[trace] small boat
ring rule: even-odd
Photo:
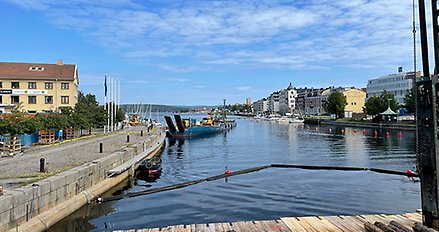
[[[145,160],[141,162],[137,170],[142,174],[144,174],[148,176],[149,177],[154,177],[160,174],[162,170],[161,165],[162,161],[161,158],[156,156],[150,159]]]
[[[168,126],[167,135],[168,137],[181,138],[202,135],[222,132],[230,129],[236,126],[236,122],[234,120],[220,119],[215,118],[210,115],[206,118],[203,118],[200,123],[193,119],[181,119],[180,115],[174,115],[175,121],[177,128],[175,127],[173,122],[170,116],[164,116],[166,122]]]
[[[290,123],[304,123],[304,119],[302,118],[294,117],[290,119],[289,122]]]

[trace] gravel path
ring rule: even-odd
[[[127,145],[136,143],[147,140],[151,136],[155,137],[160,133],[158,129],[154,129],[150,134],[146,134],[146,127],[140,126],[136,126],[106,135],[87,138],[69,142],[62,144],[32,149],[14,157],[6,157],[0,158],[0,186],[6,187],[10,187],[24,181],[29,180],[21,177],[35,175],[39,175],[39,162],[40,158],[46,158],[46,167],[49,172],[64,170],[92,161],[101,157],[112,153]],[[103,143],[104,149],[104,153],[99,153],[99,143]],[[130,135],[130,143],[126,142],[128,132]],[[140,130],[144,130],[144,136],[140,137]]]

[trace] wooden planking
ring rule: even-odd
[[[330,222],[329,221],[324,219],[324,217],[304,217],[299,220],[304,221],[305,221],[315,229],[316,229],[319,231],[324,231],[339,232],[343,232],[339,228],[335,226]]]
[[[406,213],[402,215],[410,219],[415,220],[420,222],[421,220],[422,222],[422,215],[418,213]]]
[[[345,222],[350,227],[355,228],[355,231],[366,231],[364,227],[364,223],[353,216],[340,216]]]
[[[291,231],[304,232],[306,232],[306,229],[304,228],[296,217],[290,217],[286,218],[281,218],[281,219],[287,226]]]
[[[313,227],[313,225],[309,224],[306,220],[302,220],[305,218],[301,217],[297,217],[297,219],[302,226],[305,230],[305,231],[310,232],[316,232],[320,231],[318,229]]]
[[[355,231],[359,231],[359,230],[356,226],[352,226],[348,219],[347,220],[339,216],[329,216],[324,218],[329,221],[335,225],[343,231],[346,232]]]
[[[184,225],[178,225],[161,228],[156,228],[137,230],[137,232],[156,232],[173,231],[196,232],[253,232],[257,231],[278,232],[289,232],[293,231],[302,232],[313,232],[324,231],[339,232],[358,231],[362,232],[366,231],[364,227],[364,222],[374,223],[378,221],[388,225],[393,220],[409,228],[411,228],[415,222],[422,222],[422,215],[419,213],[404,213],[406,214],[394,215],[379,214],[371,215],[341,216],[325,216],[291,217],[285,217],[278,220],[252,221],[248,221],[200,224]],[[135,231],[133,230],[119,231],[122,232]]]
[[[221,225],[224,232],[232,231],[233,229],[229,223],[228,222],[226,223],[218,223]]]

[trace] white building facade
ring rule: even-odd
[[[257,101],[252,104],[254,113],[259,114],[266,114],[264,113],[268,112],[268,100],[265,98],[264,98]]]
[[[275,114],[279,113],[279,91],[275,92],[273,92],[268,98],[268,110],[270,114]]]
[[[406,95],[410,90],[415,85],[416,77],[419,73],[409,72],[402,72],[402,71],[397,74],[393,74],[369,80],[367,86],[367,98],[376,96],[380,96],[385,90],[388,92],[393,94],[398,104],[402,105],[405,104],[404,99]]]
[[[293,87],[291,83],[290,84],[287,88],[280,91],[279,94],[279,113],[283,115],[290,114],[294,113],[296,109],[296,104],[297,92]]]

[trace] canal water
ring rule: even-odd
[[[205,182],[186,188],[99,204],[94,203],[84,207],[52,227],[52,231],[109,231],[119,229],[158,227],[170,225],[232,221],[273,219],[288,216],[327,215],[341,215],[414,212],[420,205],[420,183],[406,177],[364,172],[288,169],[272,169],[252,173],[209,182]],[[370,167],[404,171],[413,168],[416,162],[415,145],[415,133],[409,131],[390,131],[390,137],[385,136],[385,131],[379,131],[379,138],[374,138],[372,129],[367,129],[365,137],[362,129],[324,126],[304,125],[261,121],[245,118],[236,118],[238,126],[228,132],[178,141],[168,140],[161,154],[162,164],[162,174],[156,179],[135,179],[125,181],[108,192],[106,196],[140,191],[224,173],[226,167],[232,171],[274,163],[292,164]],[[402,132],[402,138],[397,137]]]

